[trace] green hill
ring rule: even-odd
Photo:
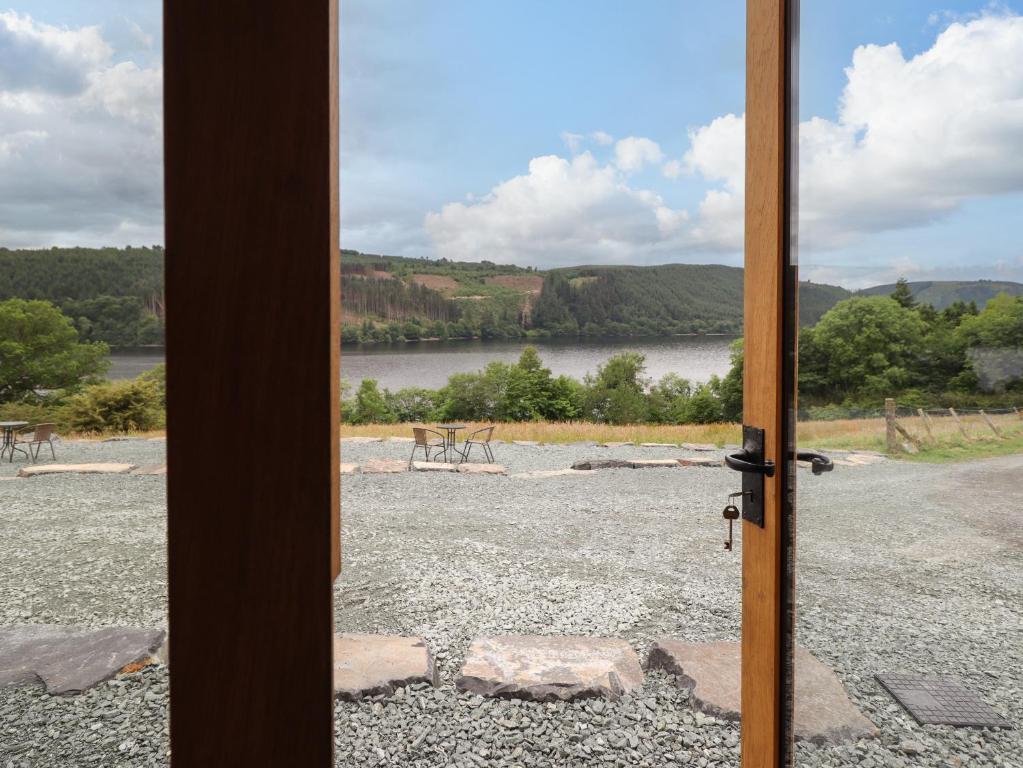
[[[930,304],[940,311],[958,301],[968,302],[974,301],[981,310],[988,301],[1003,292],[1011,296],[1023,295],[1023,284],[1009,281],[977,280],[979,281],[925,281],[909,282],[908,285],[918,303]],[[889,295],[896,288],[895,284],[886,284],[863,289],[857,295]]]

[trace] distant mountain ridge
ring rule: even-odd
[[[976,280],[978,281],[920,281],[908,282],[908,286],[918,303],[929,304],[939,311],[945,309],[956,301],[975,302],[981,310],[989,300],[1001,293],[1005,293],[1011,296],[1023,295],[1023,283],[1008,281]],[[855,294],[868,296],[879,295],[889,295],[895,290],[896,284],[885,284],[860,290]]]

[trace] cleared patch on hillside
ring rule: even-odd
[[[421,274],[414,274],[411,278],[413,282],[439,292],[449,294],[458,289],[459,283],[452,277],[443,275]]]
[[[524,293],[539,293],[543,285],[543,277],[539,275],[500,275],[488,277],[484,280],[487,284],[496,285]]]
[[[577,288],[595,282],[600,278],[597,276],[580,276],[569,279],[569,282],[572,287]]]

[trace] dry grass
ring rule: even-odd
[[[525,293],[539,293],[542,289],[544,277],[537,275],[501,275],[486,277],[484,283],[505,287]]]
[[[685,425],[631,425],[619,426],[573,422],[523,422],[499,424],[494,436],[506,441],[527,440],[548,443],[565,443],[591,441],[602,442],[712,443],[719,446],[741,443],[741,427],[735,424]],[[962,453],[966,457],[1018,452],[1023,436],[1023,421],[1014,415],[991,415],[992,420],[1007,439],[998,439],[979,416],[962,417],[969,439],[964,439],[950,417],[931,418],[935,444],[928,443],[922,420],[918,417],[899,419],[899,423],[923,443],[920,458],[942,460],[946,454]],[[798,441],[802,447],[886,451],[885,422],[883,418],[872,419],[799,422]],[[410,424],[387,425],[341,425],[341,436],[410,436]],[[467,424],[469,430],[484,424]]]
[[[453,292],[459,288],[459,283],[452,277],[443,275],[423,274],[413,274],[411,280],[416,283],[449,296]]]

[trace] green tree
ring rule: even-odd
[[[990,300],[980,314],[964,316],[959,324],[958,333],[963,342],[970,347],[1003,348],[1023,348],[1023,297],[1011,297],[1003,293]]]
[[[355,395],[353,407],[350,416],[352,423],[358,424],[381,423],[394,423],[397,419],[389,407],[384,396],[380,391],[376,379],[363,379]]]
[[[904,308],[909,309],[916,308],[917,304],[907,280],[901,276],[897,281],[896,286],[890,297]]]
[[[922,353],[922,341],[929,330],[917,311],[908,309],[892,298],[880,296],[846,299],[828,311],[814,327],[803,331],[800,338],[799,362],[800,368],[800,391],[810,396],[838,402],[848,397],[885,397],[926,381],[920,371],[927,366]]]
[[[596,376],[587,374],[585,381],[586,388],[584,410],[586,416],[596,421],[614,424],[643,423],[649,417],[649,408],[645,394],[647,382],[643,375],[645,368],[645,356],[635,352],[624,352],[612,357],[603,365],[599,367]]]
[[[743,422],[743,390],[744,352],[743,339],[737,339],[730,344],[730,368],[726,376],[720,379],[712,377],[710,384],[712,390],[716,392],[721,404],[722,412],[722,420],[729,422]]]
[[[38,389],[61,389],[75,392],[85,384],[98,381],[109,365],[107,358],[109,350],[105,343],[82,344],[70,320],[49,302],[11,299],[0,303],[0,403],[34,396]]]

